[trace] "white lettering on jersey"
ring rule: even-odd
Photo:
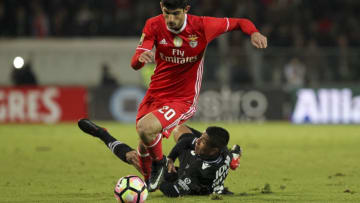
[[[225,161],[223,165],[216,171],[216,177],[213,182],[212,187],[214,190],[214,192],[218,192],[220,191],[215,191],[215,189],[218,190],[222,188],[224,181],[227,176],[229,171],[229,166],[230,158],[231,157],[227,156]]]
[[[191,183],[191,180],[188,178],[183,179],[185,180],[180,179],[178,180],[178,184],[183,190],[188,191],[190,190],[189,186],[187,185]]]
[[[179,64],[192,63],[197,61],[198,60],[198,56],[185,57],[171,56],[167,56],[163,53],[159,52],[161,60],[168,62],[175,63],[175,64]]]
[[[175,56],[180,56],[184,57],[185,51],[183,51],[179,49],[172,49],[172,54]]]
[[[203,162],[202,166],[202,170],[206,170],[205,169],[210,167],[210,165],[204,162]]]

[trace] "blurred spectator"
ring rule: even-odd
[[[26,11],[27,12],[24,7],[21,6],[17,8],[16,13],[15,22],[16,20],[16,31],[15,35],[18,36],[25,36],[27,32],[27,15]]]
[[[68,19],[68,13],[67,9],[63,8],[59,8],[59,9],[55,11],[54,16],[52,20],[52,34],[55,36],[62,36],[67,35],[68,31],[67,30],[69,25],[65,24]]]
[[[96,35],[97,30],[97,26],[94,21],[95,19],[95,17],[93,11],[90,9],[88,4],[84,3],[83,2],[75,17],[75,34],[81,36],[89,36]]]
[[[306,70],[305,65],[296,57],[292,57],[289,62],[285,65],[284,70],[284,74],[286,82],[285,87],[288,91],[303,87],[305,84],[305,78]]]
[[[328,67],[328,63],[326,59],[327,59],[324,53],[318,45],[316,40],[315,39],[311,39],[305,49],[305,64],[307,68],[307,81],[308,79],[310,85],[316,85],[322,82],[328,82],[331,78],[331,73],[329,68]]]
[[[103,64],[101,70],[102,70],[101,77],[100,86],[108,86],[106,87],[113,86],[118,86],[118,82],[116,80],[111,74],[109,68],[110,67],[106,64]]]
[[[124,29],[124,27],[129,28],[131,28],[132,24],[133,24],[132,19],[132,13],[131,15],[132,9],[131,7],[132,5],[130,0],[115,0],[115,6],[116,4],[115,10],[115,14],[114,18],[116,26],[120,35],[126,35],[124,36],[131,35],[133,31],[132,29]]]
[[[44,11],[41,4],[36,3],[39,1],[33,1],[32,8],[33,6],[33,17],[31,22],[32,30],[32,35],[39,38],[43,38],[49,35],[50,34],[49,21],[47,14]]]
[[[143,24],[147,17],[160,14],[158,2],[146,0],[105,0],[101,1],[85,0],[80,2],[72,0],[35,0],[31,1],[21,0],[0,0],[0,20],[1,24],[0,35],[11,36],[18,36],[27,35],[44,37],[48,35],[53,36],[130,36],[140,36],[142,27],[137,24]],[[190,1],[193,6],[190,12],[199,15],[214,15],[220,17],[226,16],[235,17],[248,17],[254,20],[257,25],[267,30],[271,45],[286,46],[291,46],[301,38],[306,45],[312,36],[318,41],[319,46],[335,46],[340,33],[348,38],[348,46],[360,46],[360,40],[360,1],[344,0],[321,1],[281,0],[263,0],[259,1],[247,0],[229,0],[225,1],[209,0]],[[297,26],[298,34],[294,35],[294,25]],[[33,27],[32,32],[26,32],[27,27]],[[16,23],[8,23],[15,19]]]
[[[13,84],[17,86],[30,85],[37,85],[38,83],[35,75],[32,69],[32,65],[31,62],[29,62],[22,67],[23,68],[18,68],[18,69],[13,67],[12,69],[12,73],[11,77],[12,77]]]
[[[343,80],[351,80],[350,70],[349,65],[349,58],[348,41],[346,36],[342,35],[340,35],[337,40],[338,46],[339,47],[337,55],[337,70],[334,72],[339,75],[340,78],[338,79]]]
[[[311,39],[305,49],[304,59],[306,67],[307,67],[307,79],[310,85],[316,85],[322,82],[328,82],[330,79],[331,75],[330,71],[327,67],[327,62],[323,52],[319,46],[318,45],[316,40],[315,39]]]
[[[230,39],[232,43],[230,47],[229,54],[228,53],[229,57],[225,60],[229,60],[228,65],[229,63],[231,75],[230,76],[230,81],[233,87],[235,88],[244,87],[244,86],[253,84],[253,79],[250,69],[249,71],[250,67],[248,60],[248,53],[246,52],[245,41],[242,40],[243,36],[244,37],[241,33],[237,32],[232,32],[231,35],[231,39]]]
[[[0,36],[4,35],[6,34],[5,29],[7,29],[6,16],[5,12],[4,3],[3,4],[2,0],[0,0]]]
[[[306,68],[306,75],[305,80],[311,85],[326,82],[334,82],[355,81],[360,78],[360,62],[359,51],[349,51],[360,46],[360,1],[348,0],[315,1],[305,0],[228,0],[224,1],[214,0],[191,0],[190,14],[203,15],[209,15],[217,17],[230,16],[228,17],[251,18],[269,40],[269,51],[265,51],[260,70],[254,72],[251,67],[252,61],[244,61],[243,55],[232,56],[230,67],[232,72],[230,80],[237,81],[241,78],[242,83],[259,83],[258,78],[262,78],[262,82],[280,85],[283,74],[283,69],[289,55],[301,57]],[[36,38],[57,37],[94,37],[111,36],[120,37],[129,36],[140,37],[145,20],[150,16],[161,14],[159,7],[159,1],[139,0],[104,0],[100,1],[90,0],[77,1],[73,0],[0,0],[0,37],[32,37]],[[203,74],[209,81],[216,80],[217,68],[220,64],[219,60],[210,57],[213,61],[206,62],[207,70]],[[216,40],[208,46],[208,56],[219,55],[218,41]],[[229,37],[229,48],[234,44],[242,44],[246,37],[235,39]],[[243,52],[244,48],[235,48],[232,53]]]

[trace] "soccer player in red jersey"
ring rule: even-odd
[[[252,45],[261,49],[267,47],[267,38],[261,34],[250,20],[242,18],[226,18],[204,17],[196,16],[188,14],[190,7],[188,0],[161,0],[160,3],[162,14],[148,19],[146,23],[138,46],[131,62],[131,66],[136,70],[140,69],[144,64],[153,62],[155,59],[156,67],[154,73],[151,78],[150,86],[142,102],[139,107],[136,122],[136,128],[141,140],[139,144],[138,151],[140,165],[146,180],[148,180],[150,175],[149,191],[155,191],[159,186],[162,179],[167,164],[167,160],[162,151],[162,137],[168,138],[173,128],[180,125],[193,116],[195,112],[200,91],[202,77],[205,52],[207,45],[218,36],[224,33],[235,30],[240,30],[244,33],[250,35]],[[152,50],[154,45],[156,47],[155,56]]]

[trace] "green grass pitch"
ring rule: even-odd
[[[360,202],[360,127],[356,125],[342,126],[314,125],[293,125],[286,123],[245,124],[226,124],[214,123],[228,129],[231,135],[229,146],[238,142],[244,150],[240,168],[230,172],[225,184],[236,194],[232,196],[223,196],[221,200],[212,200],[207,196],[182,197],[177,199],[166,198],[158,191],[150,195],[147,202],[248,202]],[[119,161],[102,142],[81,132],[75,123],[52,125],[0,125],[0,202],[46,202],[53,203],[60,202],[87,203],[92,202],[107,203],[116,202],[113,196],[113,189],[116,182],[120,177],[131,174],[140,175],[137,171],[130,166]],[[135,147],[138,139],[133,125],[128,125],[111,122],[99,122],[105,127],[118,139]],[[173,139],[163,140],[164,152],[168,153],[174,143]],[[189,123],[196,128],[202,130],[209,124]]]

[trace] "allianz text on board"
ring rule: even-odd
[[[300,89],[297,93],[297,100],[292,116],[292,121],[295,123],[305,123],[324,124],[331,123],[335,124],[360,123],[360,96],[353,96],[353,93],[351,89],[346,88],[344,89],[319,89],[317,92],[313,89]]]

